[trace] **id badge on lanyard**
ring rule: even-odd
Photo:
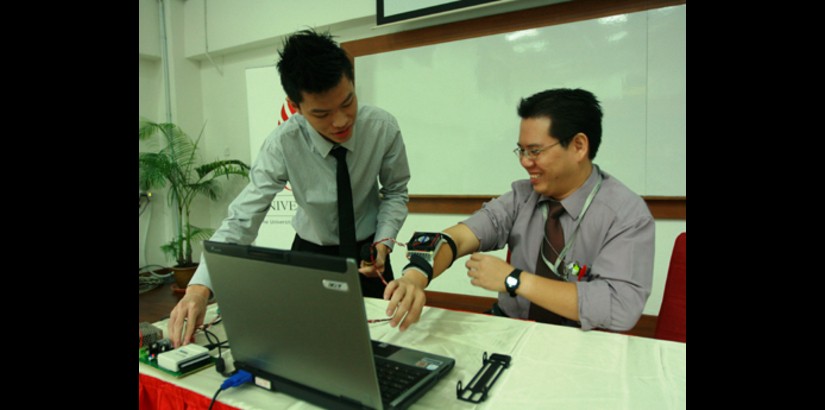
[[[562,266],[562,273],[558,270],[565,256],[571,248],[573,244],[587,210],[588,210],[603,181],[603,178],[597,166],[594,164],[594,170],[597,174],[598,180],[586,199],[585,203],[577,219],[577,223],[572,234],[562,250],[556,259],[555,263],[551,263],[545,256],[542,250],[544,246],[540,246],[540,253],[543,261],[556,276],[566,281],[573,270],[577,270],[578,263],[571,263],[568,267]],[[545,221],[548,217],[548,206],[542,206],[542,211]],[[548,240],[545,235],[544,240]]]

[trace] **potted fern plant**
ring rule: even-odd
[[[210,237],[215,230],[192,225],[190,221],[193,200],[201,195],[213,200],[219,199],[221,191],[218,178],[235,175],[247,178],[249,166],[240,160],[218,160],[202,163],[198,155],[197,148],[203,133],[203,128],[194,140],[173,123],[156,123],[140,117],[139,126],[139,141],[148,141],[160,139],[161,148],[153,152],[139,152],[139,187],[144,190],[161,189],[167,187],[167,200],[176,217],[175,221],[174,238],[160,248],[176,263],[171,268],[175,273],[176,283],[179,289],[184,289],[193,275],[197,265],[192,256],[192,241],[201,241]]]

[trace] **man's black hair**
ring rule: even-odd
[[[318,33],[313,30],[303,30],[294,33],[284,40],[282,49],[279,53],[280,60],[277,64],[282,86],[288,97],[296,104],[300,104],[302,100],[302,92],[311,93],[319,93],[327,91],[338,85],[343,75],[353,81],[353,66],[346,53],[333,39],[330,33]]]
[[[521,100],[517,110],[519,115],[522,119],[548,117],[552,122],[547,134],[558,139],[563,147],[567,147],[575,135],[580,132],[588,136],[589,144],[589,159],[594,159],[601,143],[603,114],[599,101],[591,92],[581,89],[560,88],[543,91]]]

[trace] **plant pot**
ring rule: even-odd
[[[197,265],[189,267],[174,267],[170,268],[174,273],[175,282],[178,288],[178,289],[185,290],[189,282],[197,269]]]

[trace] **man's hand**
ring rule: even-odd
[[[468,270],[467,274],[471,279],[471,284],[491,291],[502,292],[506,291],[505,282],[505,278],[513,271],[514,267],[498,257],[475,252],[465,264]]]
[[[167,326],[168,336],[174,347],[176,348],[194,341],[194,333],[196,329],[202,325],[205,317],[207,303],[211,292],[207,287],[200,285],[192,285],[187,288],[185,296],[181,299],[172,311]],[[185,326],[185,334],[181,337],[184,330]]]
[[[387,256],[390,252],[390,248],[382,243],[380,243],[375,246],[376,252],[376,256],[374,265],[371,265],[369,260],[362,260],[360,265],[359,272],[365,276],[373,278],[379,276],[379,274],[383,274],[385,267],[385,263]]]
[[[396,327],[400,325],[399,330],[404,331],[419,320],[426,300],[426,296],[424,290],[427,284],[427,277],[417,270],[409,269],[404,271],[402,277],[389,283],[385,289],[384,295],[384,299],[389,301],[388,307],[386,312],[387,316],[391,316],[390,327]]]

